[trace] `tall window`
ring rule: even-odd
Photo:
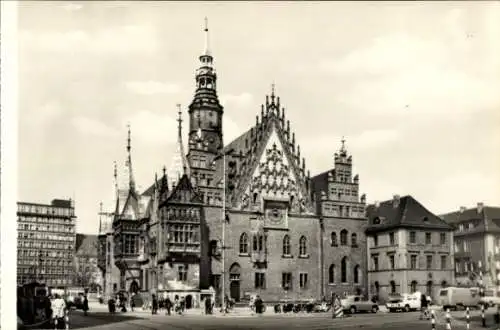
[[[347,266],[348,260],[347,262],[347,257],[344,257],[341,262],[341,282],[343,283],[347,283]]]
[[[210,248],[210,252],[211,256],[217,256],[219,255],[218,242],[217,240],[211,240],[209,244]]]
[[[253,235],[253,251],[257,251],[258,249],[258,239],[257,235]]]
[[[375,234],[373,237],[374,246],[377,247],[378,245],[378,236]]]
[[[306,289],[308,286],[308,274],[306,273],[300,273],[299,276],[299,284],[301,289]]]
[[[330,264],[328,276],[329,281],[327,281],[331,284],[335,283],[335,266],[333,263],[331,266]]]
[[[390,246],[395,245],[395,234],[396,233],[393,232],[389,233],[389,244],[392,245]]]
[[[258,289],[265,289],[266,284],[265,277],[265,273],[262,273],[258,272],[256,273],[255,274],[255,288]]]
[[[291,254],[290,239],[291,238],[287,235],[285,235],[283,239],[283,255],[288,256]]]
[[[179,265],[178,268],[178,281],[187,281],[187,266],[185,265]]]
[[[360,269],[359,265],[357,265],[354,267],[353,274],[353,282],[356,284],[360,283],[359,282]]]
[[[411,284],[411,293],[415,293],[417,290],[417,283],[416,281],[412,281]]]
[[[239,253],[242,254],[248,254],[248,237],[246,233],[242,233],[240,237],[239,248]]]
[[[306,256],[307,254],[307,243],[305,235],[300,238],[299,245],[299,255],[302,256]]]
[[[417,269],[417,255],[411,255],[410,258],[410,268],[413,269]]]
[[[357,245],[357,234],[355,233],[354,232],[351,236],[351,245],[352,247],[356,247]]]
[[[431,239],[432,237],[430,232],[426,232],[425,235],[425,244],[429,245],[432,244],[432,239]]]
[[[445,256],[441,256],[441,269],[446,269],[447,267],[447,257]]]
[[[426,268],[428,269],[432,269],[432,267],[433,259],[431,255],[427,255],[429,256],[426,256]]]
[[[347,245],[347,238],[348,234],[347,229],[346,231],[345,229],[340,232],[340,244],[343,245]]]
[[[331,246],[336,246],[338,245],[337,236],[336,232],[332,232],[331,235]]]
[[[416,244],[416,233],[415,231],[411,231],[409,234],[409,240],[410,244]]]
[[[440,233],[440,243],[441,245],[445,245],[446,243],[446,233]]]
[[[284,272],[283,274],[282,272],[282,288],[283,288],[287,290],[291,290],[292,288],[292,273],[288,272]]]
[[[390,255],[389,257],[390,269],[393,270],[395,269],[395,257],[394,255]]]
[[[137,252],[137,237],[132,235],[126,235],[124,236],[125,242],[125,246],[124,253],[127,254],[136,254]]]
[[[379,256],[375,255],[373,257],[372,255],[373,266],[373,270],[377,271],[379,270],[379,266],[378,257]]]
[[[391,293],[392,294],[396,294],[396,285],[395,281],[390,281]]]

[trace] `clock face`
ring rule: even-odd
[[[268,217],[271,223],[276,224],[278,224],[282,222],[283,220],[283,215],[282,211],[276,208],[275,208],[268,211]]]

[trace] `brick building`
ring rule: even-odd
[[[218,99],[216,85],[217,79],[208,42],[195,77],[196,87],[194,97],[189,107],[188,151],[182,149],[181,111],[179,109],[178,149],[171,167],[143,193],[136,191],[133,174],[129,131],[124,181],[120,183],[115,169],[116,202],[100,235],[100,249],[99,266],[105,274],[107,294],[119,290],[187,296],[188,305],[196,305],[202,292],[212,287],[219,297],[224,283],[226,294],[238,301],[252,294],[260,294],[265,301],[284,299],[318,299],[333,293],[365,291],[366,283],[365,197],[359,195],[359,177],[352,174],[352,157],[348,153],[343,140],[339,151],[335,155],[334,168],[311,178],[279,97],[273,88],[255,119],[255,124],[232,142],[223,144],[223,108]]]
[[[76,220],[74,202],[70,200],[55,199],[49,204],[42,204],[18,202],[17,220],[18,233],[17,256],[17,281],[18,285],[37,280],[53,287],[64,287],[71,284],[72,276],[74,272],[75,228]]]
[[[441,215],[442,219],[454,227],[454,244],[455,266],[455,273],[457,284],[462,285],[477,285],[481,284],[489,288],[496,289],[496,280],[497,276],[495,262],[499,254],[500,240],[500,207],[496,207],[486,206],[482,203],[477,203],[477,207],[469,208],[462,207],[457,211]]]
[[[453,248],[453,230],[451,226],[429,211],[411,196],[400,197],[396,194],[393,199],[367,207],[367,214],[369,225],[366,233],[369,258],[368,277],[371,294],[386,299],[390,294],[407,293],[418,291],[426,293],[434,299],[438,288],[454,285]]]

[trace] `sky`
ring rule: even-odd
[[[98,233],[99,202],[109,208],[114,197],[113,162],[123,169],[126,157],[127,122],[131,124],[133,167],[137,185],[143,190],[151,184],[155,174],[171,164],[176,142],[176,103],[183,104],[184,120],[195,89],[194,75],[204,44],[203,28],[204,16],[208,17],[211,48],[218,74],[218,95],[224,107],[224,139],[226,144],[252,126],[274,82],[311,175],[333,168],[334,157],[343,135],[354,162],[354,172],[360,175],[360,191],[367,194],[367,202],[390,200],[394,194],[411,195],[436,214],[458,210],[460,206],[475,207],[477,202],[500,206],[500,29],[500,5],[496,2],[236,2],[232,3],[118,2],[24,2],[19,3],[19,137],[18,184],[20,201],[48,203],[54,198],[72,198],[76,201],[77,232]]]

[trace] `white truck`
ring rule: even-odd
[[[437,302],[440,305],[446,310],[446,309],[450,308],[454,309],[470,307],[477,308],[480,303],[480,299],[479,288],[448,287],[440,290]]]
[[[392,297],[386,305],[389,312],[395,312],[400,311],[409,312],[411,311],[420,310],[421,306],[421,294],[417,293],[407,294],[409,293],[404,293],[397,297]]]

